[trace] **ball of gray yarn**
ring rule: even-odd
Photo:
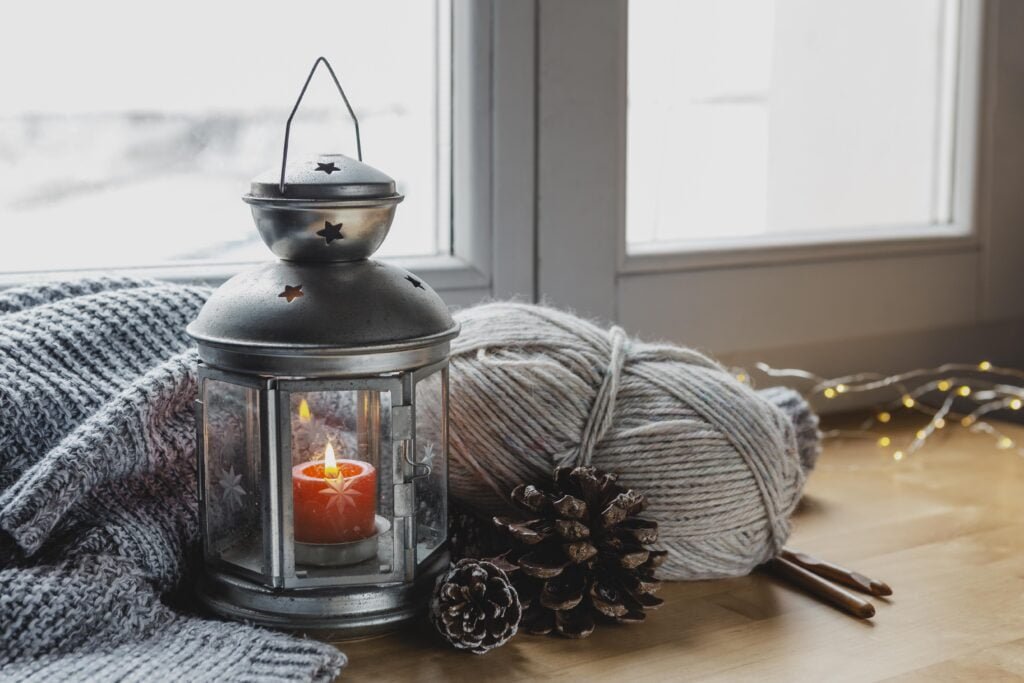
[[[506,511],[509,491],[519,483],[545,481],[555,465],[593,465],[619,474],[624,485],[646,494],[650,505],[644,514],[660,524],[660,547],[669,552],[661,574],[667,579],[699,579],[743,575],[778,552],[789,534],[789,520],[818,452],[817,419],[797,393],[782,388],[755,392],[714,361],[696,351],[672,345],[645,343],[629,338],[618,326],[607,330],[568,313],[546,307],[513,303],[493,303],[466,309],[456,314],[463,331],[453,344],[451,369],[450,440],[450,488],[455,499],[485,515]]]

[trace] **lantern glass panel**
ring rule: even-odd
[[[259,394],[256,389],[206,377],[203,381],[204,495],[203,503],[206,528],[206,561],[227,563],[247,571],[264,575],[260,474],[260,425]]]
[[[416,546],[416,563],[423,563],[447,539],[447,438],[445,417],[447,412],[447,367],[422,379],[416,385],[416,436],[415,441],[416,461],[427,467],[418,467],[419,472],[415,480],[415,494],[417,503]]]
[[[292,392],[289,397],[290,414],[292,481],[292,512],[295,566],[298,577],[337,576],[359,576],[391,572],[394,568],[393,493],[394,485],[390,414],[391,394],[387,391],[360,389]]]

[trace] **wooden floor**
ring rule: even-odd
[[[408,631],[366,641],[339,643],[351,660],[342,678],[354,681],[431,680],[544,680],[633,681],[686,680],[872,681],[1013,680],[1024,678],[1024,459],[1013,450],[997,450],[991,438],[949,427],[922,451],[897,463],[871,442],[830,442],[809,482],[807,495],[796,518],[790,545],[889,582],[895,590],[891,601],[875,600],[879,611],[870,623],[850,618],[762,575],[730,580],[668,584],[660,594],[669,601],[642,625],[597,630],[588,640],[575,641],[522,635],[483,657],[440,648],[425,632]],[[1024,443],[1024,428],[1006,426],[1006,434]]]

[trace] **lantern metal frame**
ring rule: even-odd
[[[274,377],[227,370],[199,362],[200,396],[204,396],[207,379],[255,390],[258,403],[262,550],[261,573],[217,557],[209,546],[211,535],[207,513],[206,459],[208,450],[203,398],[197,400],[197,463],[200,497],[200,518],[207,571],[199,588],[200,599],[218,614],[270,626],[314,630],[344,630],[346,635],[363,635],[386,630],[419,614],[436,575],[450,564],[446,540],[424,558],[417,559],[417,531],[416,480],[430,474],[429,465],[416,461],[416,385],[436,374],[440,377],[442,416],[439,422],[442,452],[447,450],[448,373],[449,365],[447,357],[432,364],[379,375],[322,377]],[[290,396],[295,392],[364,390],[389,393],[390,453],[380,453],[380,465],[390,467],[394,494],[387,514],[391,523],[391,566],[387,572],[352,573],[350,569],[297,569],[294,554],[291,423]]]

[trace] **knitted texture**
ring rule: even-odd
[[[162,600],[177,587],[186,594],[195,570],[188,561],[198,540],[193,402],[196,396],[195,353],[184,330],[209,294],[208,290],[127,278],[104,278],[25,287],[0,292],[0,677],[5,680],[216,681],[268,680],[317,681],[333,679],[346,661],[332,646],[240,624],[208,620],[172,609]]]
[[[195,354],[184,331],[209,291],[136,279],[96,279],[29,287],[0,292],[0,679],[33,680],[330,680],[346,661],[332,646],[246,626],[202,619],[168,607],[168,597],[187,592],[195,568],[187,561],[198,543],[193,402],[196,395]],[[644,492],[650,504],[645,514],[659,522],[660,547],[669,551],[662,578],[687,579],[740,575],[777,553],[789,534],[789,518],[818,452],[817,419],[792,390],[753,391],[708,357],[690,349],[631,340],[620,328],[603,329],[568,313],[525,304],[487,304],[457,313],[464,332],[453,342],[450,440],[451,494],[478,512],[497,512],[514,485],[546,477],[554,465],[591,464],[620,474],[622,485]],[[441,405],[425,395],[419,409],[427,413]]]
[[[493,303],[457,312],[463,333],[453,342],[451,373],[450,490],[458,501],[479,514],[505,513],[508,496],[516,485],[548,477],[553,465],[592,465],[620,475],[622,485],[645,494],[649,504],[644,516],[659,522],[659,547],[669,552],[659,574],[666,579],[698,579],[743,575],[778,553],[789,535],[789,520],[818,451],[817,419],[796,392],[778,389],[759,395],[714,361],[693,350],[667,344],[647,344],[629,338],[621,328],[604,329],[568,313],[545,307],[512,303]]]

